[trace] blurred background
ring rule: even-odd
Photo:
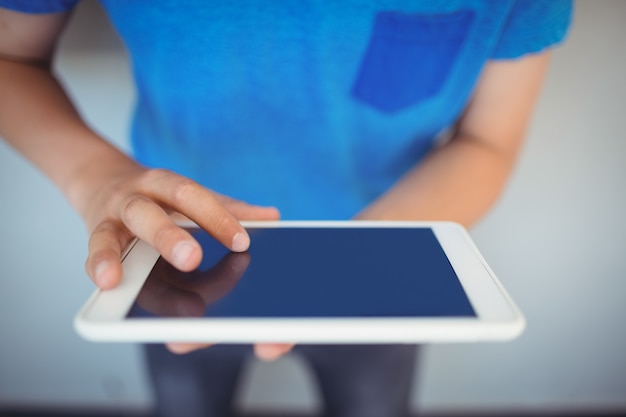
[[[496,208],[471,232],[480,250],[526,315],[528,326],[523,336],[511,343],[435,345],[425,347],[413,392],[413,407],[417,414],[518,413],[533,414],[626,413],[626,218],[626,0],[576,1],[574,22],[566,44],[555,50],[549,76],[528,135],[527,144],[509,186]],[[95,344],[81,340],[72,329],[73,316],[94,288],[84,272],[87,234],[78,216],[49,181],[0,140],[0,410],[43,410],[63,412],[94,410],[121,415],[149,414],[153,400],[139,346],[124,344]],[[55,66],[83,115],[93,127],[125,150],[134,93],[125,52],[95,0],[81,3],[63,39]],[[319,411],[321,404],[310,374],[297,356],[288,356],[271,365],[250,360],[239,388],[236,405],[243,414],[278,410],[305,415]]]

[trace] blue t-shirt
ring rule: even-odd
[[[488,59],[511,59],[540,51],[563,40],[571,18],[571,1],[510,0],[490,1],[466,0],[437,1],[391,0],[329,2],[320,0],[267,1],[193,0],[169,2],[144,0],[128,1],[100,0],[129,50],[138,93],[131,136],[135,157],[146,166],[170,168],[220,192],[254,203],[278,206],[285,219],[348,219],[387,189],[429,152],[438,134],[455,123],[465,106],[483,67]],[[34,1],[0,0],[0,5],[34,13],[57,12],[71,8],[78,0]]]

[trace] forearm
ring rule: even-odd
[[[192,235],[174,222],[170,215],[172,211],[180,213],[194,221],[232,251],[246,251],[251,240],[237,219],[277,220],[277,209],[253,206],[219,195],[186,178],[165,170],[153,170],[142,167],[102,139],[85,125],[60,86],[47,70],[27,64],[0,60],[0,134],[37,166],[62,190],[83,218],[90,234],[86,271],[100,288],[113,288],[120,281],[122,274],[120,259],[122,251],[135,236],[152,245],[169,262],[184,271],[195,270],[202,257],[202,250]]]
[[[488,62],[476,87],[473,96],[457,124],[456,136],[442,147],[437,149],[382,196],[359,214],[358,218],[369,219],[424,220],[452,220],[469,227],[488,211],[501,192],[515,162],[547,69],[550,55],[548,51],[509,61],[492,61]]]
[[[134,164],[130,159],[96,134],[84,123],[59,84],[50,72],[46,68],[0,58],[0,135],[36,166],[57,185],[79,212],[83,211],[85,191],[94,185],[91,181],[98,169],[130,169]]]
[[[356,218],[363,219],[390,220],[446,220],[455,221],[469,227],[485,214],[494,203],[501,192],[515,160],[514,155],[485,145],[479,141],[466,137],[457,137],[435,151],[409,172],[390,189],[359,214]]]

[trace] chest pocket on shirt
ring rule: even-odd
[[[353,97],[385,113],[393,113],[404,109],[435,95],[442,89],[465,39],[474,16],[471,11],[464,10],[448,14],[430,15],[407,14],[387,11],[379,12],[376,17],[371,38],[362,60],[360,68],[352,90]]]

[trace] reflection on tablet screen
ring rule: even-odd
[[[194,229],[192,233],[203,247],[204,258],[199,268],[191,273],[180,272],[160,258],[155,265],[128,314],[128,318],[163,317],[232,317],[236,318],[325,317],[412,317],[419,316],[476,317],[475,313],[454,271],[431,229],[425,228],[286,228],[264,229],[249,229],[252,245],[247,253],[232,253],[204,232]]]

